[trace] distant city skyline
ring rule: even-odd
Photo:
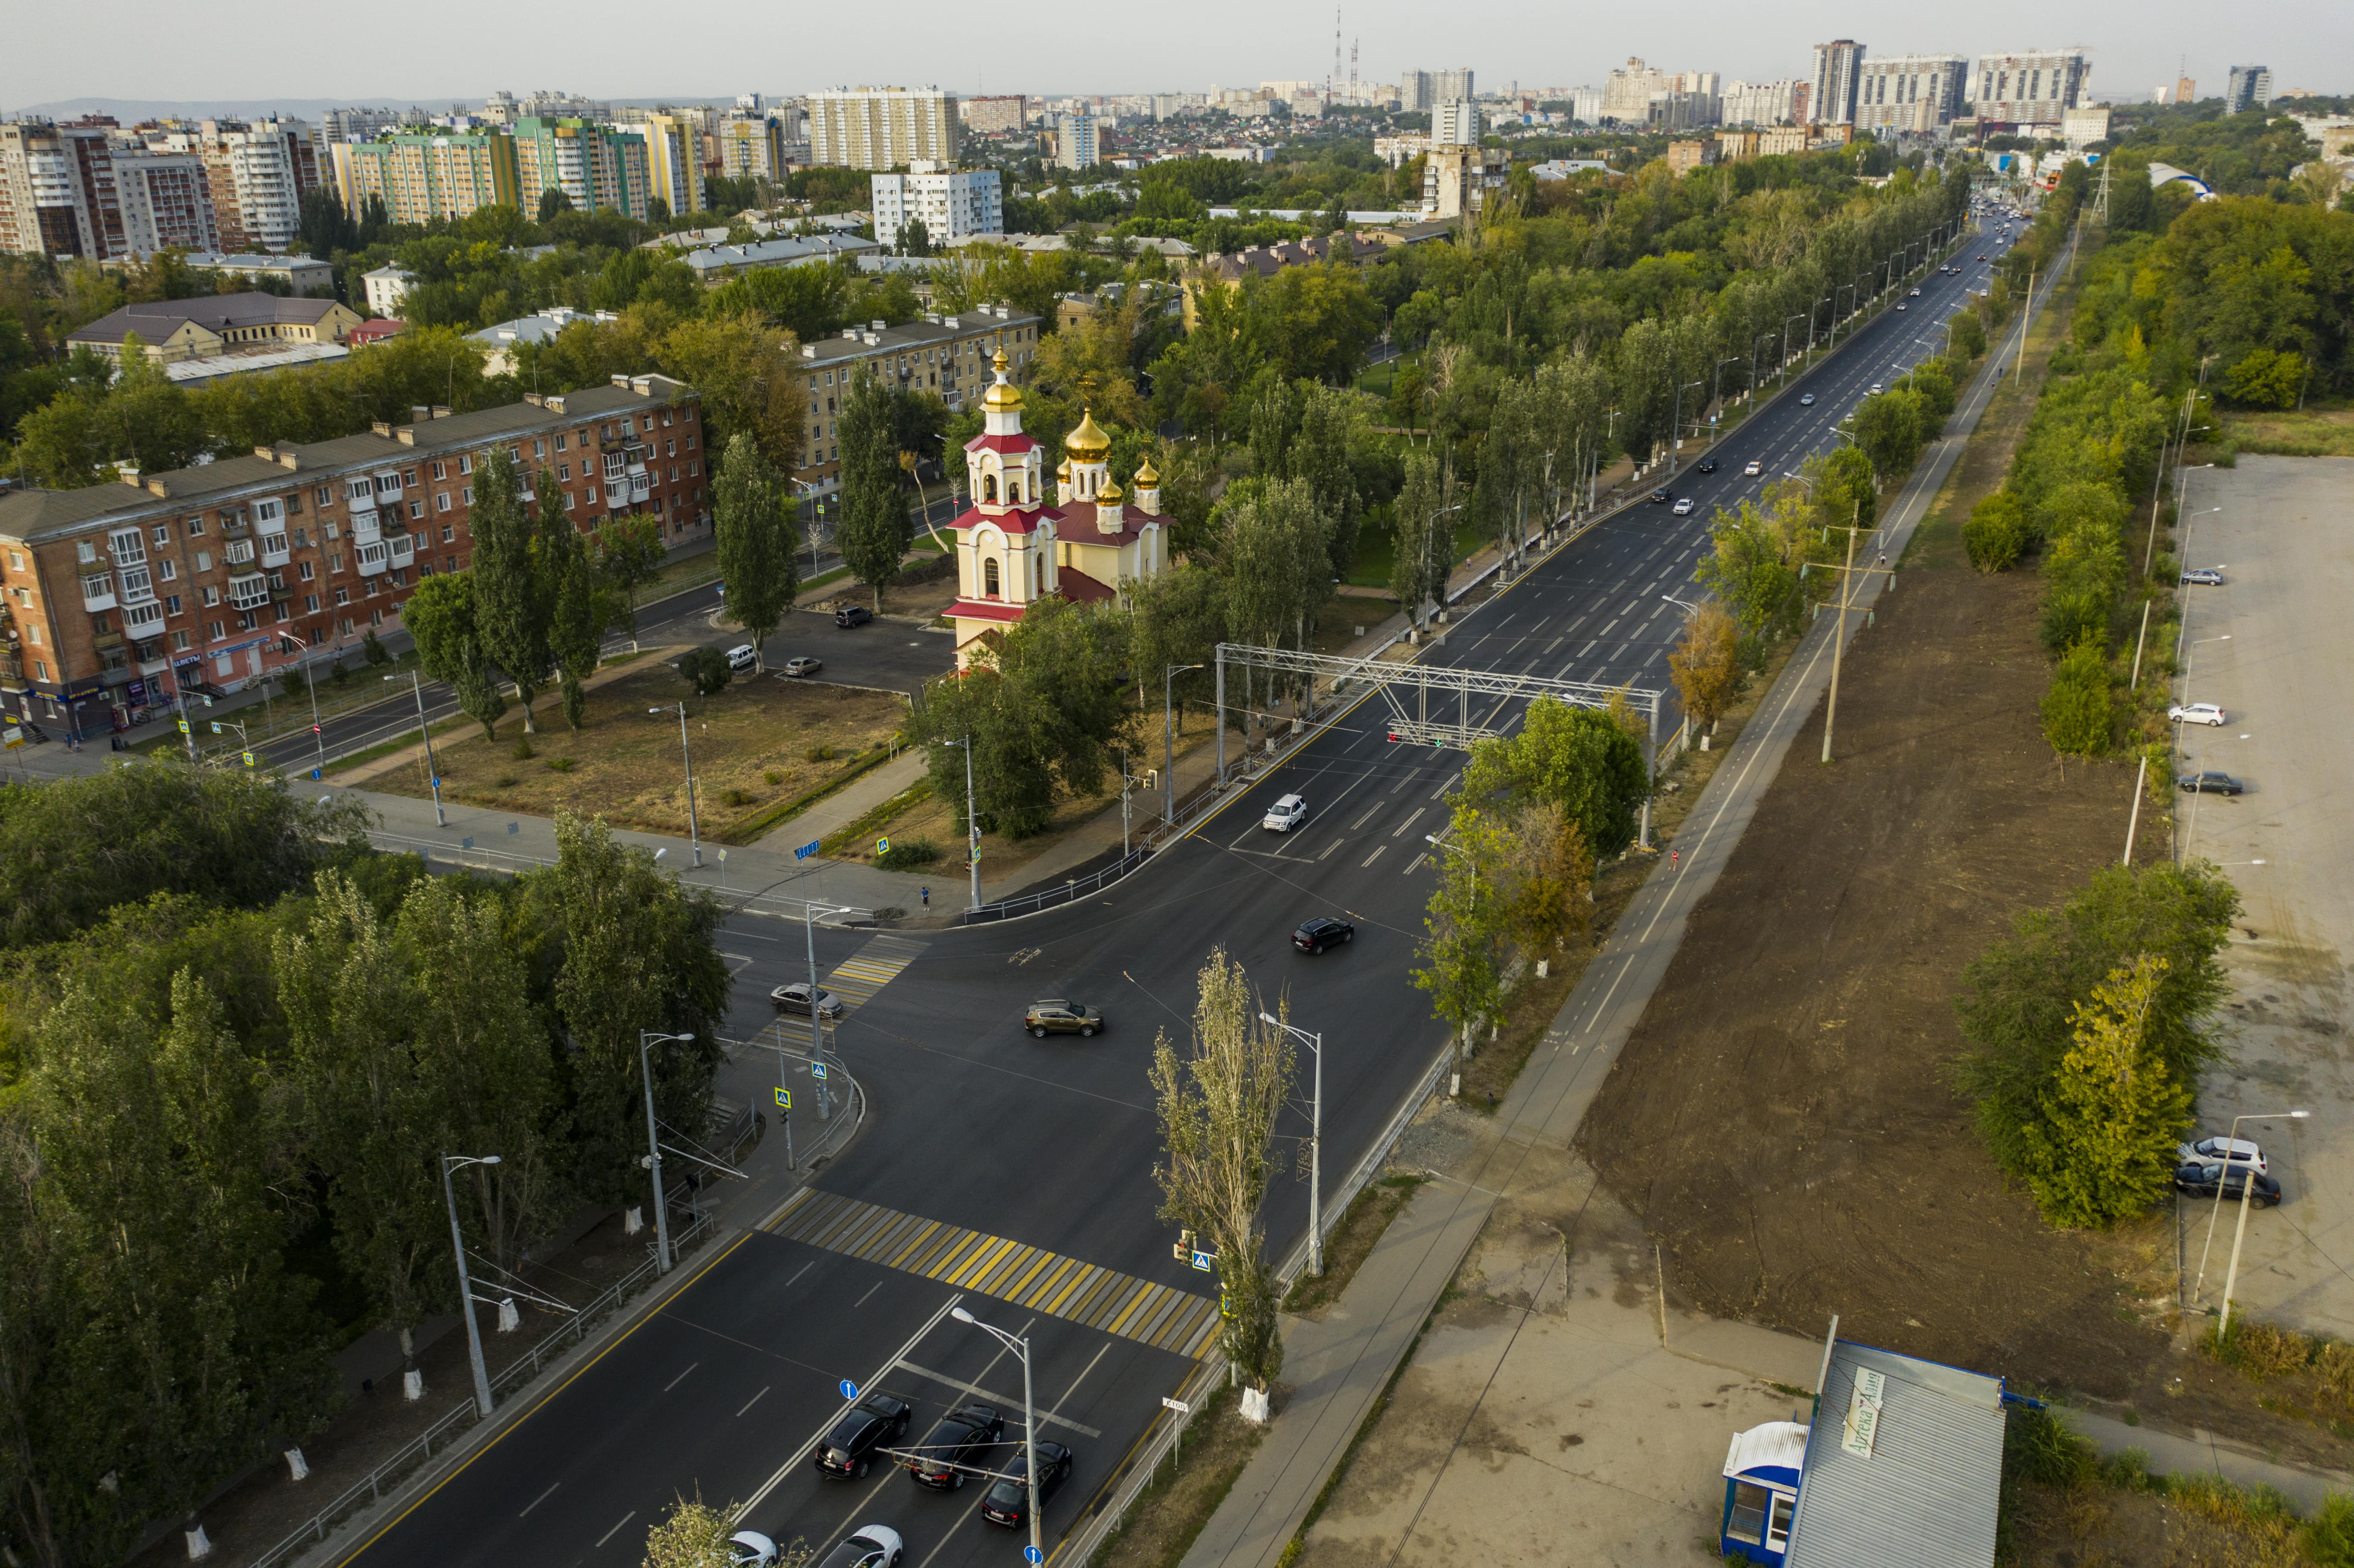
[[[482,7],[424,0],[361,48],[294,56],[258,50],[216,17],[153,0],[128,0],[107,14],[107,48],[92,48],[87,12],[37,6],[17,18],[0,73],[0,115],[81,98],[420,104],[479,103],[491,90],[554,88],[616,102],[730,97],[747,90],[796,94],[834,85],[938,85],[961,95],[1195,91],[1273,79],[1323,79],[1333,65],[1332,16],[1320,5],[1275,15],[1237,0],[1206,0],[1180,11],[1175,26],[1125,29],[1108,22],[1056,30],[1057,48],[1042,60],[1028,29],[991,27],[971,0],[903,0],[898,5],[828,9],[822,37],[804,25],[811,13],[724,1],[671,19],[641,47],[613,48],[644,26],[642,13],[594,0],[556,12],[533,6]],[[2177,79],[2184,49],[2201,96],[2218,96],[2232,65],[2270,64],[2277,88],[2354,92],[2354,30],[2325,24],[2327,10],[2258,0],[2223,16],[2182,0],[2129,8],[2120,4],[2041,5],[2001,0],[1960,13],[1925,11],[1883,33],[1864,7],[1808,0],[1793,7],[1712,3],[1675,16],[1574,16],[1488,0],[1465,0],[1440,12],[1395,0],[1341,6],[1343,79],[1350,43],[1358,44],[1360,81],[1392,84],[1405,70],[1469,65],[1484,90],[1594,85],[1631,54],[1659,67],[1759,80],[1808,75],[1816,42],[1857,37],[1873,55],[2085,48],[2094,97],[2130,102]],[[728,47],[665,64],[662,40],[724,37]]]

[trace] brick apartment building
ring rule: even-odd
[[[122,484],[0,494],[0,711],[90,733],[134,723],[201,687],[235,688],[297,663],[313,649],[344,648],[398,621],[401,604],[425,576],[464,570],[471,561],[471,476],[482,454],[503,444],[525,470],[528,502],[559,505],[583,532],[623,514],[653,515],[673,546],[708,535],[709,514],[698,395],[690,387],[657,375],[467,414],[419,408],[405,426],[378,422],[371,432],[317,443],[283,444],[168,473],[124,472]]]
[[[792,479],[813,492],[829,493],[839,486],[841,471],[837,430],[839,407],[859,366],[870,366],[890,387],[939,396],[952,412],[962,409],[989,386],[991,355],[1002,345],[1017,372],[1034,357],[1039,339],[1039,317],[1002,306],[979,308],[957,316],[932,315],[894,328],[876,323],[801,345],[800,366],[810,404],[808,438]]]

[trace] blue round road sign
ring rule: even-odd
[[[1024,1547],[1023,1553],[1026,1563],[1035,1568],[1044,1562],[1044,1554],[1040,1548],[1034,1545]]]
[[[839,1391],[844,1399],[855,1399],[859,1392],[858,1386],[849,1379],[840,1381]]]

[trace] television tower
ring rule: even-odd
[[[1361,101],[1359,93],[1358,59],[1359,40],[1352,38],[1351,42],[1349,62],[1349,101],[1353,105]]]
[[[1333,103],[1340,79],[1342,37],[1341,7],[1336,4],[1335,17],[1335,38],[1333,66],[1331,74],[1328,76],[1325,98],[1328,105]]]

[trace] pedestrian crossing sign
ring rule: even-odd
[[[790,1089],[780,1086],[774,1091],[776,1102],[780,1108],[790,1110],[791,1104]]]

